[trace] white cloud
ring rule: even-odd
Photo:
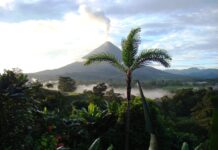
[[[197,61],[199,58],[203,66],[206,60],[200,58],[207,54],[207,60],[210,65],[217,65],[217,58],[214,57],[218,54],[217,47],[217,19],[217,7],[218,3],[213,0],[206,1],[200,0],[195,0],[191,2],[187,0],[183,1],[176,0],[176,2],[171,1],[165,2],[159,0],[147,1],[141,0],[137,1],[129,0],[117,0],[113,1],[109,0],[66,0],[62,1],[56,0],[0,0],[0,20],[8,21],[13,23],[0,22],[0,72],[5,68],[19,67],[26,72],[38,71],[45,69],[50,69],[63,66],[80,58],[94,48],[105,42],[105,29],[110,26],[110,40],[119,47],[121,39],[127,35],[131,28],[142,27],[142,43],[140,49],[147,48],[163,48],[167,50],[172,54],[173,60],[173,67],[178,66],[189,67],[195,63],[189,60]],[[195,53],[203,53],[204,55],[195,55]],[[74,12],[79,7],[80,11]],[[107,13],[106,16],[103,11]]]
[[[14,0],[0,0],[0,8],[7,9],[12,9],[13,7]]]
[[[21,0],[23,3],[28,4],[36,3],[41,1],[43,0]]]
[[[49,69],[53,68],[60,67],[67,64],[77,60],[97,46],[101,44],[105,41],[105,26],[100,23],[95,21],[91,18],[86,18],[81,15],[76,13],[71,12],[66,14],[62,20],[33,20],[25,21],[17,23],[8,23],[0,22],[0,42],[1,40],[0,49],[0,71],[6,68],[9,69],[9,68],[18,67],[24,70],[24,72],[28,72],[39,71],[45,69]]]

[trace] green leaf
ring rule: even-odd
[[[189,145],[185,142],[184,141],[181,149],[182,150],[189,150]]]
[[[44,107],[43,113],[44,112],[46,115],[47,111],[47,107]]]
[[[97,138],[91,145],[88,150],[99,150],[100,144],[100,138]]]
[[[101,62],[107,62],[109,63],[120,70],[125,72],[126,70],[125,66],[121,64],[117,58],[112,54],[108,53],[103,53],[99,54],[96,54],[89,57],[88,58],[85,63],[84,65],[89,65],[96,62],[100,63]]]
[[[194,150],[202,150],[202,148],[203,144],[201,142],[197,147],[196,146]]]
[[[91,103],[90,103],[88,107],[88,111],[90,114],[94,114],[95,110],[95,106],[96,108],[95,104]]]
[[[113,145],[111,145],[106,149],[109,150],[113,150]]]
[[[157,49],[147,49],[141,52],[136,58],[132,66],[131,65],[131,70],[134,70],[152,62],[156,62],[159,63],[165,67],[169,67],[170,66],[169,62],[171,61],[171,57],[170,56],[167,52],[166,50],[155,48]]]
[[[147,132],[152,133],[154,133],[154,131],[151,120],[151,117],[149,109],[148,103],[147,103],[142,90],[141,85],[139,81],[137,81],[139,89],[139,90],[141,97],[143,107],[145,120],[146,126],[146,128]]]
[[[131,30],[126,39],[123,39],[121,44],[122,46],[122,57],[124,64],[128,67],[130,67],[133,63],[135,59],[135,57],[138,51],[138,48],[140,43],[140,39],[139,32],[142,30],[139,28],[135,28]]]

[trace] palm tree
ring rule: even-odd
[[[165,50],[156,48],[154,49],[148,49],[141,51],[143,52],[138,53],[138,49],[140,42],[141,42],[139,32],[140,34],[141,28],[135,28],[131,30],[126,39],[123,39],[121,43],[122,45],[122,61],[118,60],[113,54],[107,53],[96,54],[91,56],[86,59],[85,65],[87,65],[91,64],[95,62],[107,62],[122,71],[126,74],[127,97],[127,101],[126,122],[126,129],[125,146],[125,150],[129,150],[129,136],[130,116],[130,106],[131,92],[131,88],[132,72],[137,69],[142,67],[142,66],[146,65],[151,62],[157,62],[166,67],[170,66],[169,62],[171,58],[167,52]]]

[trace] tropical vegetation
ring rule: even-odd
[[[88,57],[86,63],[84,64],[89,65],[95,62],[107,62],[109,63],[120,70],[125,73],[126,77],[127,99],[126,123],[126,135],[125,150],[129,150],[129,142],[130,112],[131,89],[131,84],[133,71],[144,66],[145,65],[147,65],[152,62],[157,62],[166,67],[169,67],[169,62],[171,59],[170,55],[165,50],[157,48],[153,49],[148,49],[144,50],[139,53],[139,46],[140,42],[141,42],[139,33],[141,30],[140,28],[136,28],[131,30],[126,39],[123,39],[121,43],[122,49],[122,61],[118,60],[113,54],[107,53],[96,54]]]
[[[0,116],[0,149],[5,150],[53,150],[59,148],[71,150],[88,150],[92,144],[96,139],[100,138],[98,149],[103,150],[107,149],[120,150],[124,149],[125,141],[125,113],[127,106],[126,100],[112,91],[106,93],[104,88],[97,88],[107,84],[99,84],[90,91],[85,91],[81,94],[67,95],[69,94],[49,90],[42,87],[42,84],[28,80],[27,76],[19,72],[9,71],[5,71],[0,77],[0,107],[1,111]],[[217,130],[216,125],[217,119],[216,114],[218,92],[211,88],[206,89],[184,89],[177,91],[173,97],[165,97],[154,100],[146,98],[149,108],[151,116],[151,121],[157,137],[158,145],[163,150],[180,150],[184,142],[188,143],[188,148],[192,150],[200,145],[202,150],[216,149]],[[136,150],[148,149],[150,133],[146,129],[142,102],[140,97],[132,96],[130,111],[131,112],[130,137],[129,149]],[[98,89],[98,92],[94,92],[94,89]]]
[[[218,137],[218,90],[213,87],[184,88],[173,90],[173,95],[154,99],[145,98],[141,87],[147,86],[147,81],[138,82],[140,96],[131,95],[131,87],[133,72],[137,69],[152,62],[157,62],[168,68],[171,58],[165,50],[159,49],[149,49],[138,52],[140,41],[140,28],[136,28],[131,30],[127,38],[122,40],[122,60],[119,60],[111,54],[105,53],[91,56],[87,59],[86,64],[91,64],[95,62],[108,62],[122,71],[126,77],[127,100],[119,93],[115,93],[113,89],[108,89],[108,83],[98,83],[90,90],[86,90],[82,93],[74,93],[77,85],[75,80],[69,77],[59,77],[59,83],[58,90],[54,90],[54,85],[49,82],[43,85],[40,81],[30,79],[18,69],[12,70],[5,70],[0,76],[0,149],[3,150],[103,150],[143,150],[147,149],[152,150],[156,149],[167,150],[216,150]],[[168,82],[161,80],[149,83],[150,84],[157,83],[164,87]],[[174,84],[178,85],[177,80]]]

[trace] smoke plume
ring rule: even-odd
[[[91,19],[95,20],[96,21],[105,25],[106,35],[108,38],[108,35],[110,27],[110,19],[103,13],[105,12],[100,11],[96,11],[90,8],[85,5],[80,5],[79,9],[79,13],[82,15],[84,15]]]

